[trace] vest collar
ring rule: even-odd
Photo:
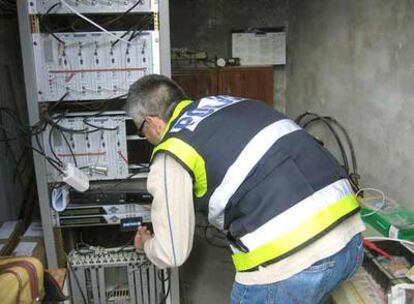
[[[179,102],[174,109],[173,113],[170,119],[167,124],[165,129],[161,137],[160,143],[164,138],[167,133],[168,133],[176,119],[177,119],[192,102],[192,100],[183,100]]]

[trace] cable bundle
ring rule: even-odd
[[[44,31],[49,34],[55,39],[64,45],[65,43],[60,38],[55,35],[56,32],[61,32],[69,30],[72,31],[80,31],[75,27],[75,23],[63,28],[55,29],[51,28],[48,19],[49,15],[53,13],[56,8],[63,6],[66,8],[82,20],[110,36],[112,36],[115,40],[112,44],[112,48],[120,41],[130,45],[132,42],[147,26],[152,24],[154,20],[153,16],[151,15],[144,16],[138,23],[130,27],[123,35],[119,37],[108,30],[104,27],[114,24],[128,15],[140,4],[142,4],[142,0],[139,0],[133,4],[130,8],[120,15],[106,22],[101,25],[92,20],[81,13],[75,8],[70,5],[64,0],[60,0],[60,1],[49,7],[49,8],[40,20],[41,25]],[[131,36],[125,40],[125,37],[132,32]]]
[[[346,171],[348,175],[354,191],[358,191],[359,187],[359,182],[360,176],[358,172],[357,162],[353,145],[349,135],[345,129],[335,118],[328,116],[321,116],[318,114],[310,112],[306,112],[296,117],[295,122],[305,129],[317,123],[321,123],[332,133],[335,138],[337,144],[341,153],[342,161],[343,166]],[[349,161],[346,149],[342,140],[337,131],[339,129],[346,140],[346,144],[348,147],[348,152],[351,157],[352,166],[349,165]]]
[[[0,118],[5,115],[9,116],[13,122],[12,126],[3,124],[0,119],[0,130],[2,131],[0,135],[0,141],[7,142],[5,143],[23,138],[26,144],[26,148],[19,157],[15,157],[16,167],[16,176],[21,174],[20,168],[25,158],[31,150],[32,150],[43,156],[51,166],[61,173],[63,173],[62,169],[63,163],[53,150],[52,139],[52,135],[55,129],[56,130],[61,133],[63,139],[70,151],[72,150],[70,144],[67,138],[66,134],[87,134],[104,130],[116,130],[93,125],[94,124],[89,124],[91,128],[79,129],[69,129],[59,124],[59,121],[67,116],[67,112],[53,115],[53,111],[63,102],[67,94],[65,94],[59,101],[49,108],[49,110],[42,114],[40,119],[38,122],[31,126],[24,125],[19,118],[17,113],[13,109],[6,107],[0,107]],[[52,156],[46,155],[39,135],[46,131],[48,125],[51,126],[49,133],[48,139],[51,150]],[[116,98],[102,102],[103,107],[90,117],[96,117],[103,116],[106,109],[111,101],[125,97],[123,95]],[[76,157],[71,151],[75,166],[77,165]],[[16,132],[17,129],[18,135],[16,136],[11,136],[12,132]],[[36,143],[36,147],[31,144],[32,138]],[[85,118],[86,124],[87,122],[87,118]]]
[[[13,14],[16,12],[16,1],[10,0],[0,0],[0,10],[2,13]]]

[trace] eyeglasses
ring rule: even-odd
[[[144,138],[145,136],[143,133],[144,126],[145,126],[146,121],[145,118],[138,129],[138,136]]]

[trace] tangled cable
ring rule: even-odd
[[[322,123],[333,135],[335,139],[340,151],[344,169],[346,170],[348,176],[354,190],[355,191],[359,191],[359,182],[360,176],[358,173],[358,169],[356,157],[354,147],[352,143],[351,139],[348,133],[344,127],[334,118],[329,116],[322,116],[318,114],[310,112],[306,112],[296,117],[295,122],[305,129],[317,123]],[[347,152],[343,143],[340,136],[337,131],[339,129],[344,137],[345,137],[346,143],[351,159],[352,166],[350,166],[348,157]]]

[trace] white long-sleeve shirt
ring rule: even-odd
[[[147,186],[148,190],[153,196],[151,215],[154,233],[153,237],[144,243],[144,250],[149,259],[160,268],[175,267],[182,265],[189,255],[192,248],[195,225],[195,216],[193,198],[193,183],[189,173],[171,156],[164,154],[158,154],[152,164],[148,175]],[[265,267],[259,267],[259,270],[252,272],[237,272],[235,280],[240,283],[248,285],[255,284],[267,284],[283,280],[307,268],[318,261],[334,254],[339,251],[358,233],[366,229],[358,213],[343,222],[331,231],[316,241],[297,252],[278,262]]]
[[[144,250],[149,259],[160,268],[177,267],[183,264],[191,252],[193,241],[195,225],[195,212],[194,212],[192,179],[187,171],[176,161],[171,157],[165,154],[158,154],[151,166],[147,181],[147,188],[149,193],[153,196],[153,200],[151,210],[151,219],[153,226],[154,236],[144,244]]]

